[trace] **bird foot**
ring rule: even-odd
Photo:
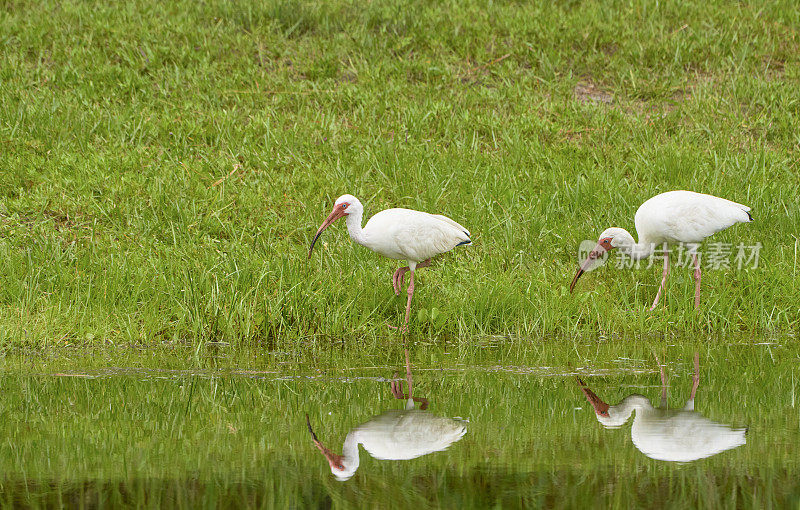
[[[392,325],[387,323],[388,327],[393,330],[397,330],[400,334],[404,334],[408,332],[408,326],[409,325],[405,324],[399,327],[395,326]]]
[[[398,380],[392,380],[390,383],[390,389],[393,395],[397,399],[404,399],[406,398],[403,392],[402,387],[402,381]],[[396,379],[400,376],[396,371],[392,378]]]
[[[399,268],[394,272],[393,277],[393,286],[395,294],[399,296],[402,286],[404,282],[404,275],[409,269],[408,265],[403,267]]]

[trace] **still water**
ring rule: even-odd
[[[46,362],[5,359],[0,377],[0,504],[33,507],[140,507],[421,508],[610,507],[800,507],[800,365],[795,347],[754,345],[700,348],[697,358],[691,350],[665,348],[636,358],[616,357],[555,365],[492,363],[491,353],[476,362],[425,363],[419,351],[398,352],[395,362],[330,370],[299,363],[291,367],[265,366],[234,360],[224,367],[158,368],[139,362],[92,361],[84,370],[66,369],[81,362]]]

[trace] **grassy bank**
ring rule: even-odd
[[[0,14],[0,256],[0,345],[55,346],[92,343],[135,344],[224,342],[270,347],[342,340],[370,341],[378,347],[394,335],[384,324],[400,321],[404,302],[393,295],[389,278],[396,265],[350,243],[341,224],[329,230],[311,262],[304,260],[309,240],[339,194],[353,193],[364,202],[367,216],[385,207],[402,206],[447,214],[472,230],[474,245],[420,271],[411,333],[424,338],[468,339],[480,335],[624,334],[677,328],[686,332],[756,335],[797,330],[800,318],[797,256],[800,190],[797,161],[800,101],[800,16],[793,3],[703,2],[567,2],[558,7],[526,3],[342,2],[163,3],[148,1],[110,7],[78,2],[6,2]],[[574,297],[566,291],[577,263],[577,245],[610,225],[632,229],[636,206],[657,192],[682,188],[711,193],[751,205],[756,222],[717,235],[715,241],[763,245],[758,269],[705,271],[702,312],[691,310],[693,287],[688,269],[673,270],[665,309],[645,313],[658,285],[659,268],[630,271],[606,268],[584,276]]]

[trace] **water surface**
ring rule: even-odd
[[[185,363],[142,357],[73,359],[5,358],[2,371],[0,464],[1,502],[29,506],[129,506],[382,507],[512,508],[533,505],[584,507],[588,504],[655,507],[716,506],[754,507],[800,505],[799,461],[800,447],[800,377],[797,349],[784,344],[749,344],[700,347],[697,395],[688,403],[693,384],[693,351],[670,347],[619,357],[620,349],[583,351],[558,357],[538,356],[534,365],[519,357],[511,364],[489,351],[472,364],[458,355],[442,358],[436,347],[411,348],[413,398],[409,400],[402,349],[380,362],[317,368],[307,363],[282,364],[263,354],[260,362],[230,354],[228,363]],[[344,472],[333,465],[345,446],[351,452]],[[667,387],[663,389],[656,354],[664,364]]]

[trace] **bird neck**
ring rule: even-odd
[[[360,461],[359,458],[358,444],[359,444],[357,431],[351,431],[346,437],[343,445],[342,462],[348,472],[352,474],[358,469]]]
[[[620,236],[621,240],[617,247],[623,253],[635,260],[640,260],[649,257],[653,252],[655,248],[655,244],[651,242],[644,236],[640,236],[639,242],[636,242],[633,237],[629,232],[626,231]]]
[[[639,412],[653,409],[652,406],[647,398],[641,395],[633,394],[622,400],[619,404],[612,406],[609,410],[613,418],[613,424],[607,425],[609,426],[616,427],[621,426],[628,421],[628,420],[635,409],[638,413],[634,419],[634,423],[639,416]]]
[[[629,417],[634,410],[641,411],[653,410],[654,408],[648,399],[642,395],[634,394],[627,397],[617,406],[621,415],[625,415]]]
[[[361,209],[357,209],[347,215],[345,219],[348,233],[352,240],[358,244],[366,246],[367,242],[367,237],[361,225],[362,223],[363,212]]]
[[[654,249],[654,245],[651,243],[641,243],[641,242],[634,245],[629,253],[630,257],[635,260],[639,260],[644,259],[650,256]]]

